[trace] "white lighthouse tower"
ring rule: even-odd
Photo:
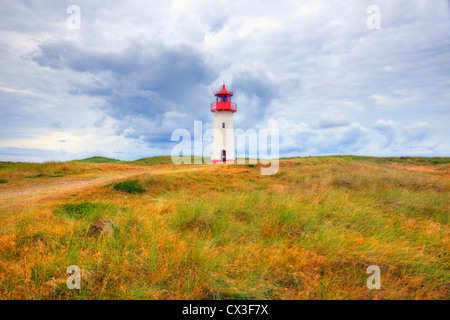
[[[223,83],[223,89],[215,94],[217,100],[211,104],[211,110],[214,114],[214,130],[212,148],[211,162],[215,163],[220,162],[224,163],[228,161],[235,161],[234,131],[233,127],[232,116],[237,110],[237,104],[230,101],[234,94],[232,91],[228,91]]]

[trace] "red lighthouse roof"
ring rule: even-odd
[[[222,90],[216,93],[215,92],[215,96],[222,95],[227,95],[232,96],[234,95],[233,91],[228,91],[225,86],[225,84],[223,84],[223,86]]]
[[[236,103],[232,102],[231,103],[231,98],[234,94],[234,92],[232,91],[228,91],[225,86],[225,84],[223,84],[223,89],[218,92],[213,93],[216,97],[216,102],[211,103],[211,112],[222,111],[229,111],[233,112],[233,113],[237,111],[237,107]]]

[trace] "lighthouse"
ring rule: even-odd
[[[211,103],[211,110],[214,114],[214,128],[212,148],[211,162],[215,163],[219,162],[224,163],[228,161],[235,161],[235,157],[234,134],[232,118],[233,114],[237,111],[237,104],[231,101],[234,92],[226,90],[225,84],[224,83],[221,91],[215,93],[216,102]]]

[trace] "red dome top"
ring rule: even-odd
[[[224,83],[223,86],[222,90],[216,93],[215,92],[215,96],[222,95],[227,95],[232,96],[235,94],[231,91],[226,90],[225,85]]]

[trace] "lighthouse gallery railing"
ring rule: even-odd
[[[217,110],[229,110],[233,112],[236,112],[237,110],[237,104],[232,102],[214,102],[212,103],[211,104],[211,112],[215,112]]]

